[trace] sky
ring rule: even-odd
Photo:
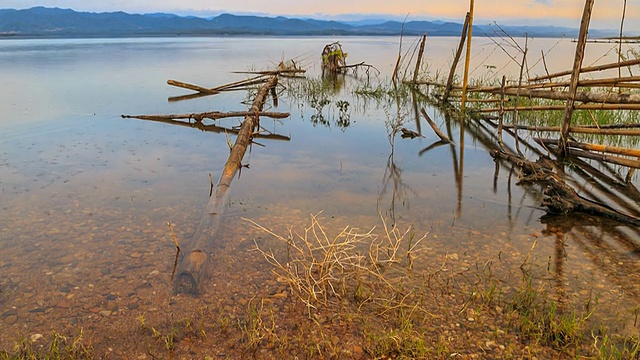
[[[58,0],[0,0],[0,8],[12,8],[21,9],[37,6],[68,8],[78,11],[100,12],[121,11],[132,13],[143,13],[162,12],[205,17],[217,15],[224,12],[273,16],[310,17],[318,19],[357,20],[371,18],[391,18],[397,20],[439,20],[463,22],[465,14],[469,10],[470,0],[268,0]],[[506,25],[552,25],[579,28],[585,0],[475,0],[475,24],[486,24],[496,22]],[[596,0],[593,11],[591,27],[602,29],[619,29],[625,0]],[[640,32],[640,0],[626,0],[625,30]]]

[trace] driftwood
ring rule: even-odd
[[[172,118],[165,118],[162,116],[125,116],[122,118],[130,118],[156,122],[187,127],[194,128],[205,132],[209,132],[225,134],[238,134],[240,130],[237,128],[231,128],[220,126],[213,124],[205,124],[201,122],[187,122],[180,120],[175,120]],[[263,131],[259,132],[254,132],[252,135],[253,138],[258,138],[274,140],[290,141],[292,139],[288,136],[283,135],[267,132],[269,131]]]
[[[260,75],[255,77],[225,84],[217,86],[213,88],[207,88],[192,84],[182,82],[174,80],[167,80],[167,84],[169,85],[196,91],[201,94],[208,94],[210,95],[217,94],[222,91],[238,90],[249,86],[263,83],[270,78],[266,75]]]
[[[210,253],[214,243],[216,233],[220,224],[222,213],[228,197],[228,190],[235,175],[242,165],[241,161],[251,140],[252,135],[258,124],[259,117],[255,115],[248,115],[244,119],[237,137],[216,187],[215,192],[209,200],[194,236],[193,242],[178,265],[177,274],[173,283],[174,293],[189,293],[197,295],[203,279],[209,271],[211,264]],[[257,114],[261,111],[270,89],[276,85],[278,77],[274,75],[260,88],[249,111],[250,113]]]
[[[421,108],[421,113],[425,119],[439,138],[444,142],[449,143],[453,143],[437,126],[429,116],[424,109],[425,108]]]
[[[565,215],[576,212],[605,217],[617,221],[638,226],[640,222],[639,218],[625,214],[607,206],[584,198],[577,194],[575,190],[565,183],[559,175],[555,174],[550,166],[546,165],[549,162],[545,159],[538,162],[532,162],[515,155],[506,153],[498,150],[493,150],[490,155],[495,159],[502,159],[510,162],[522,169],[521,181],[534,182],[544,182],[547,186],[544,192],[545,197],[543,200],[542,205],[546,207],[548,213],[556,215],[560,214]]]
[[[257,114],[249,112],[219,112],[215,111],[213,112],[196,113],[186,114],[153,115],[121,115],[122,118],[135,118],[145,120],[155,120],[188,119],[192,119],[201,122],[204,118],[215,120],[233,117],[243,117],[253,115],[268,117],[277,119],[281,119],[289,117],[291,113],[273,112],[258,112]]]

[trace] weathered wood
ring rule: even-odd
[[[132,117],[134,116],[128,118],[157,122],[199,129],[205,132],[209,132],[227,134],[239,134],[239,128],[232,128],[220,126],[213,124],[205,124],[201,122],[195,122],[195,123],[167,118],[150,116],[148,117],[140,116],[142,117]],[[274,140],[290,141],[292,139],[288,136],[261,131],[262,132],[254,132],[252,135],[253,138],[258,138]]]
[[[244,120],[227,161],[223,169],[214,194],[209,200],[194,236],[193,242],[178,265],[177,275],[173,283],[174,293],[185,293],[198,294],[202,281],[210,269],[210,256],[215,241],[216,233],[219,227],[223,210],[228,198],[228,190],[235,175],[242,165],[241,162],[258,122],[258,116],[248,115]],[[261,111],[270,89],[277,84],[277,76],[272,76],[260,89],[253,102],[249,112],[255,114]]]
[[[592,10],[595,0],[586,0],[581,23],[578,42],[576,48],[576,52],[571,77],[569,89],[569,96],[567,100],[564,117],[562,125],[562,130],[560,136],[562,144],[558,150],[558,155],[562,158],[564,156],[566,149],[566,143],[568,139],[569,130],[571,123],[574,108],[575,98],[577,90],[584,54]]]
[[[589,151],[578,150],[581,149],[593,150],[588,146],[580,145],[579,143],[573,142],[572,143],[577,146],[571,146],[568,141],[566,152],[572,156],[583,157],[622,166],[633,168],[640,168],[640,160],[625,158],[603,154],[595,154]],[[541,142],[548,146],[551,145],[559,148],[560,144],[559,140],[549,139],[540,139]],[[610,148],[609,149],[608,153],[616,153],[614,149]],[[604,146],[596,146],[600,148],[607,148]],[[594,150],[596,151],[605,151],[603,150]],[[630,151],[632,149],[625,149]],[[618,151],[617,154],[621,154]],[[593,144],[585,144],[589,145]]]
[[[640,104],[614,104],[610,103],[604,104],[578,104],[573,106],[573,110],[640,110]],[[530,106],[522,105],[524,106],[513,107],[503,109],[506,111],[542,111],[565,110],[566,106],[564,105],[542,105]],[[476,110],[475,111],[482,113],[498,112],[501,108],[485,108]]]
[[[221,91],[223,91],[259,84],[268,80],[268,76],[264,75],[260,75],[258,76],[229,83],[220,85],[213,88],[207,88],[196,85],[175,80],[167,80],[167,84],[170,85],[195,91],[205,94],[217,94]]]
[[[545,197],[542,203],[550,214],[565,215],[575,212],[579,212],[609,218],[617,221],[634,225],[640,225],[640,219],[636,217],[623,213],[607,206],[584,198],[578,195],[576,191],[564,182],[560,176],[552,172],[552,168],[546,165],[547,161],[536,162],[532,162],[515,155],[502,152],[498,150],[491,151],[492,157],[506,160],[521,168],[523,171],[521,175],[521,181],[534,182],[542,182],[548,185],[544,192]]]
[[[640,157],[640,150],[620,147],[611,146],[598,144],[582,143],[574,141],[568,141],[567,144],[568,146],[585,150],[601,152],[610,153],[620,155]],[[558,145],[558,140],[554,139],[548,139],[534,138],[534,141],[543,143],[548,144]]]
[[[455,72],[463,50],[467,35],[468,28],[469,26],[470,14],[471,13],[467,12],[463,26],[460,41],[455,55],[452,64],[447,81],[445,85],[445,89],[442,100],[444,102],[448,101],[448,99],[453,88],[453,81],[455,74]]]
[[[422,38],[422,39],[419,50],[417,59],[416,60],[416,64],[414,72],[413,80],[414,84],[417,80],[423,56],[426,40],[427,36],[426,32]]]
[[[421,108],[421,113],[425,119],[439,138],[443,141],[447,143],[453,143],[453,141],[448,138],[437,126],[429,116],[426,112],[424,108]]]
[[[474,13],[474,0],[470,0],[469,22],[467,34],[466,50],[465,63],[465,67],[463,77],[463,83],[461,103],[461,112],[464,117],[467,94],[468,81],[470,61],[471,54],[472,40],[473,25]]]
[[[254,115],[278,119],[286,118],[290,116],[290,113],[276,112],[260,112],[256,113],[237,111],[239,112],[221,112],[215,111],[213,112],[196,113],[186,114],[146,115],[121,115],[122,118],[134,118],[146,120],[167,119],[193,119],[197,121],[201,121],[206,118],[209,119],[216,120],[224,118],[237,117],[242,117]]]
[[[602,103],[625,104],[640,104],[640,94],[623,94],[611,92],[581,92],[576,92],[575,101],[586,103]],[[552,100],[566,101],[570,94],[566,91],[538,90],[534,90],[523,88],[519,90],[521,96],[532,98],[540,98]],[[504,90],[505,95],[516,95],[518,89],[511,87],[505,87]],[[499,86],[483,92],[494,94],[500,94],[502,89]],[[476,92],[479,90],[471,89],[468,92]]]
[[[202,93],[211,94],[215,94],[219,93],[219,91],[212,89],[205,88],[197,85],[182,82],[175,80],[173,80],[169,79],[171,80],[167,80],[167,84],[173,86],[187,89],[195,91]]]
[[[502,135],[503,129],[503,125],[505,109],[504,105],[505,99],[505,93],[506,77],[504,74],[501,81],[501,87],[499,109],[498,137],[498,141],[501,149],[504,149],[503,134]]]
[[[281,69],[277,70],[257,71],[236,71],[231,73],[248,74],[256,74],[273,76],[274,75],[280,75],[293,74],[304,73],[307,71],[304,69]]]
[[[624,67],[636,65],[640,65],[640,59],[634,59],[625,61],[606,64],[581,68],[580,72],[585,73],[599,71]],[[568,70],[564,71],[558,72],[543,76],[540,76],[528,79],[530,82],[534,82],[569,75],[572,73],[572,70]]]
[[[603,135],[617,135],[636,136],[640,136],[640,129],[637,129],[637,126],[621,127],[613,127],[603,126],[599,127],[591,126],[575,126],[570,128],[570,133],[596,134]],[[538,132],[557,132],[561,131],[561,127],[557,126],[540,126],[520,125],[506,124],[502,127],[510,129],[515,128]]]

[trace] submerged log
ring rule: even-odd
[[[249,112],[255,114],[246,116],[241,126],[240,130],[216,187],[215,192],[209,200],[194,236],[193,242],[178,265],[177,274],[173,283],[174,293],[187,293],[198,295],[202,281],[209,272],[211,264],[210,257],[214,242],[216,233],[220,225],[223,210],[228,198],[228,190],[235,175],[242,165],[241,162],[259,120],[258,114],[262,109],[270,89],[276,85],[278,77],[274,75],[261,87],[253,102]]]

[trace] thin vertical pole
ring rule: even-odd
[[[461,111],[464,116],[467,95],[466,95],[468,84],[468,76],[470,60],[471,52],[472,33],[473,23],[474,4],[474,0],[470,0],[469,22],[467,38],[467,43],[465,64],[465,68],[463,81],[463,85],[461,105]]]
[[[414,71],[413,82],[415,84],[417,80],[419,71],[423,57],[424,50],[427,36],[427,33],[424,33],[419,50],[418,55],[418,57],[416,61],[416,66]]]

